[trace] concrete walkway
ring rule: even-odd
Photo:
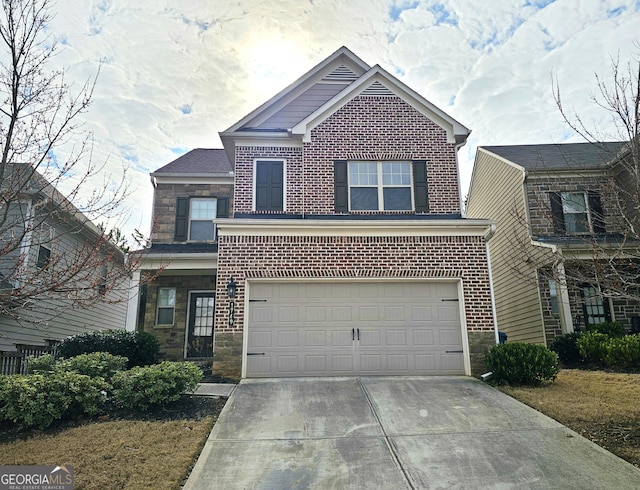
[[[408,377],[402,378],[307,378],[268,380],[244,380],[236,387],[221,414],[184,489],[212,489],[369,488],[373,489],[464,488],[617,489],[636,489],[640,487],[640,471],[631,465],[549,418],[473,378],[461,377]]]

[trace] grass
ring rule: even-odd
[[[640,374],[610,373],[612,372],[563,369],[559,374],[555,382],[537,388],[525,387],[498,387],[501,391],[551,417],[608,450],[640,468]]]
[[[158,412],[129,417],[119,420],[99,420],[77,424],[71,427],[59,427],[44,431],[35,431],[14,435],[14,440],[0,444],[0,460],[3,464],[17,465],[70,465],[74,467],[76,489],[179,489],[191,470],[224,403],[224,399],[205,399],[194,397],[183,402],[179,410]]]

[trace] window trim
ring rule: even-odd
[[[215,220],[218,214],[218,203],[219,199],[216,197],[199,196],[195,197],[191,197],[189,198],[187,222],[187,242],[211,242],[217,240],[217,227],[215,224]],[[192,204],[196,201],[215,201],[216,205],[216,209],[215,216],[211,220],[213,224],[213,237],[205,239],[191,239],[192,221],[208,221],[206,220],[196,220],[192,219]]]
[[[253,162],[252,177],[252,211],[257,213],[257,208],[256,204],[257,200],[257,167],[259,162],[282,162],[283,173],[282,180],[283,178],[282,201],[282,211],[271,211],[274,212],[287,212],[287,159],[281,158],[274,158],[266,157],[264,158],[254,158]]]
[[[360,212],[365,213],[369,212],[388,213],[399,212],[397,213],[415,212],[415,187],[413,171],[413,162],[410,160],[347,160],[347,189],[348,211],[357,213]],[[376,163],[377,180],[378,182],[375,186],[377,189],[378,205],[378,209],[365,210],[353,209],[351,202],[351,188],[372,188],[374,185],[353,185],[350,180],[350,165],[353,163]],[[399,210],[390,210],[384,209],[384,189],[388,188],[408,188],[410,192],[410,208]],[[410,182],[406,185],[384,185],[383,180],[383,170],[382,168],[384,163],[395,163],[400,164],[405,163],[408,167],[408,171]]]
[[[177,288],[173,287],[159,287],[158,289],[156,303],[156,325],[175,325],[175,314],[177,298]],[[174,300],[173,305],[166,306],[161,304],[161,290],[174,290]],[[172,309],[172,319],[171,323],[160,323],[159,320],[160,309]]]

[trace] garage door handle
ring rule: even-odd
[[[263,352],[264,353],[247,353],[247,356],[258,356],[262,355],[263,356],[267,354]]]
[[[359,342],[360,338],[360,332],[358,327],[357,329],[357,339]]]
[[[463,350],[447,350],[446,353],[463,353]]]
[[[352,328],[352,341],[355,341],[355,330],[356,329]]]

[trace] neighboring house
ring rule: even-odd
[[[154,229],[165,227],[162,236],[156,231],[150,257],[158,248],[156,265],[167,264],[156,282],[149,285],[144,328],[163,338],[165,352],[179,358],[182,334],[189,338],[188,295],[199,289],[215,295],[215,321],[213,325],[213,369],[215,374],[231,377],[363,375],[477,375],[484,372],[483,351],[496,343],[487,243],[493,231],[493,221],[462,219],[457,154],[471,131],[378,66],[370,67],[346,48],[341,48],[276,96],[220,134],[228,160],[210,150],[209,176],[192,175],[189,153],[153,174],[156,184]],[[179,265],[192,243],[171,236],[180,219],[181,196],[229,197],[227,210],[232,211],[230,189],[233,175],[233,214],[227,219],[212,216],[218,233],[198,267]],[[184,158],[180,178],[192,187],[181,187],[168,172]],[[173,294],[173,321],[157,324]],[[200,181],[202,195],[192,191]],[[206,275],[198,275],[199,267],[207,268]],[[220,179],[226,171],[225,187]]]
[[[467,217],[489,217],[497,221],[497,229],[490,246],[498,328],[507,333],[509,341],[524,341],[550,345],[558,335],[575,331],[601,322],[620,321],[631,331],[640,317],[640,305],[632,297],[613,293],[603,286],[597,276],[604,276],[610,260],[616,255],[623,260],[611,262],[618,268],[625,268],[624,247],[637,248],[637,244],[625,238],[627,229],[618,206],[614,180],[620,173],[621,141],[597,145],[588,143],[502,146],[478,147],[468,199]],[[605,260],[594,261],[595,255]]]
[[[223,149],[195,149],[152,173],[151,178],[154,189],[151,246],[144,251],[140,270],[133,277],[137,282],[141,272],[156,276],[146,286],[146,297],[143,303],[138,328],[151,333],[160,341],[162,358],[177,360],[211,361],[213,353],[213,330],[216,278],[218,254],[217,231],[213,220],[231,215],[233,198],[233,167]],[[133,303],[128,324],[128,329],[133,329],[138,321]]]
[[[0,353],[0,357],[12,357],[6,353],[30,351],[34,353],[69,336],[89,331],[126,327],[128,275],[125,270],[125,254],[117,245],[105,239],[103,232],[58,192],[40,175],[28,166],[13,164],[5,168],[0,190],[3,197],[9,204],[0,204]]]

